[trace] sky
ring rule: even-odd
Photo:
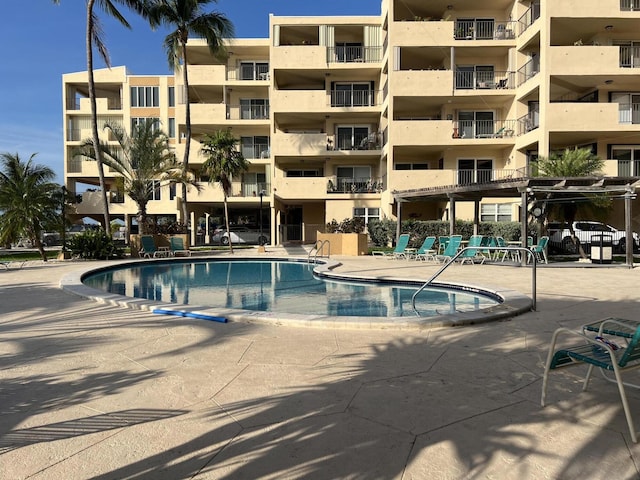
[[[86,71],[85,29],[86,25],[86,0],[61,0],[57,6],[51,0],[0,0],[4,27],[0,31],[0,39],[4,57],[0,65],[0,80],[2,87],[0,98],[0,153],[18,154],[25,161],[35,152],[34,162],[51,167],[56,174],[58,183],[63,183],[63,142],[62,77],[64,73]],[[211,9],[226,15],[234,25],[237,38],[268,38],[269,13],[282,16],[333,15],[380,15],[380,0],[326,0],[319,2],[308,0],[219,0],[217,4],[211,4]],[[95,10],[102,22],[104,40],[107,45],[112,67],[126,66],[131,74],[169,74],[166,54],[162,46],[167,30],[152,31],[146,22],[122,6],[121,10],[133,28],[128,30],[99,10]],[[94,68],[105,67],[98,55],[94,55]]]

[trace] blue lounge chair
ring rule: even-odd
[[[184,246],[184,242],[182,237],[170,237],[170,254],[173,256],[191,256],[191,251]]]
[[[437,255],[436,258],[439,262],[441,260],[445,263],[451,261],[458,251],[462,241],[462,235],[454,235],[449,238],[447,245],[442,254]]]
[[[479,248],[471,248],[474,247],[480,247],[483,245],[483,241],[484,237],[480,235],[471,236],[467,246],[468,248],[462,252],[460,256],[457,259],[463,264],[467,261],[473,264],[478,260],[482,265],[487,258],[481,253]]]
[[[392,252],[376,251],[372,251],[372,256],[382,256],[388,259],[401,258],[407,258],[406,254],[406,250],[409,242],[410,236],[409,234],[403,234],[399,236],[396,247]]]
[[[566,328],[558,328],[553,335],[544,371],[541,400],[541,406],[545,406],[549,372],[564,367],[579,365],[587,365],[588,369],[583,383],[583,391],[586,391],[594,367],[600,368],[602,372],[613,372],[614,378],[605,377],[605,379],[617,384],[631,437],[634,443],[637,443],[637,436],[626,395],[625,386],[640,388],[640,386],[623,382],[622,373],[629,370],[640,368],[640,322],[609,318],[600,322],[595,338],[583,333],[594,329],[593,324],[583,327],[583,332],[572,331]],[[582,344],[556,349],[560,334],[567,334],[581,339]],[[607,333],[628,342],[623,346],[619,346],[613,341],[603,336]],[[629,326],[635,324],[635,329],[629,332]],[[618,331],[623,333],[618,336]]]
[[[155,244],[153,236],[149,235],[143,235],[140,237],[141,247],[139,251],[139,256],[144,258],[159,257],[163,257],[167,255],[167,252],[158,250]]]
[[[536,257],[537,261],[542,263],[543,262],[547,265],[548,261],[546,253],[546,249],[549,238],[548,236],[544,236],[540,238],[537,244],[529,247],[532,252]]]
[[[427,236],[424,241],[420,248],[413,254],[409,254],[409,258],[414,258],[418,260],[436,260],[436,256],[437,251],[433,247],[435,243],[436,237],[434,236]]]

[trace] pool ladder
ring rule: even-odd
[[[420,315],[416,307],[416,296],[432,283],[435,278],[436,278],[454,262],[461,254],[467,250],[498,251],[502,251],[507,250],[515,252],[522,252],[526,254],[523,257],[523,266],[527,255],[532,261],[532,303],[531,310],[536,312],[536,274],[537,256],[528,248],[515,246],[513,247],[481,247],[465,247],[459,251],[449,260],[413,294],[411,304],[413,310],[417,317]]]
[[[308,254],[308,263],[310,263],[313,254],[313,263],[317,263],[318,256],[324,257],[324,250],[325,244],[327,247],[327,253],[326,258],[330,257],[330,240],[318,240],[311,249]]]

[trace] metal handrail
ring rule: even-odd
[[[328,240],[317,240],[316,242],[308,254],[307,262],[310,263],[312,253],[313,253],[315,249],[314,262],[315,263],[317,263],[317,258],[320,251],[324,251],[324,245],[327,244],[328,250],[327,258],[330,258],[330,241]],[[318,243],[320,244],[318,247]]]
[[[536,311],[536,272],[537,258],[533,251],[525,247],[504,247],[475,246],[471,247],[465,247],[460,250],[415,292],[412,297],[412,308],[417,317],[420,315],[415,306],[417,295],[433,282],[444,270],[454,263],[457,258],[463,253],[468,250],[497,251],[513,251],[526,252],[532,260],[532,311]]]

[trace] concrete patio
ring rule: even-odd
[[[640,446],[631,443],[616,387],[595,376],[588,392],[581,392],[580,368],[552,374],[547,408],[540,408],[541,376],[551,334],[559,326],[575,327],[610,315],[639,319],[640,268],[542,268],[538,271],[538,310],[504,321],[455,328],[423,329],[309,328],[245,323],[224,324],[167,316],[96,303],[61,291],[58,285],[62,276],[87,267],[87,262],[31,262],[22,269],[0,270],[0,479],[356,479],[560,479],[639,478]],[[444,280],[515,289],[529,296],[531,287],[530,269],[501,265],[455,265],[442,276]],[[424,263],[342,256],[339,272],[381,277],[428,278],[438,267]],[[640,393],[630,390],[630,404],[640,422]]]

